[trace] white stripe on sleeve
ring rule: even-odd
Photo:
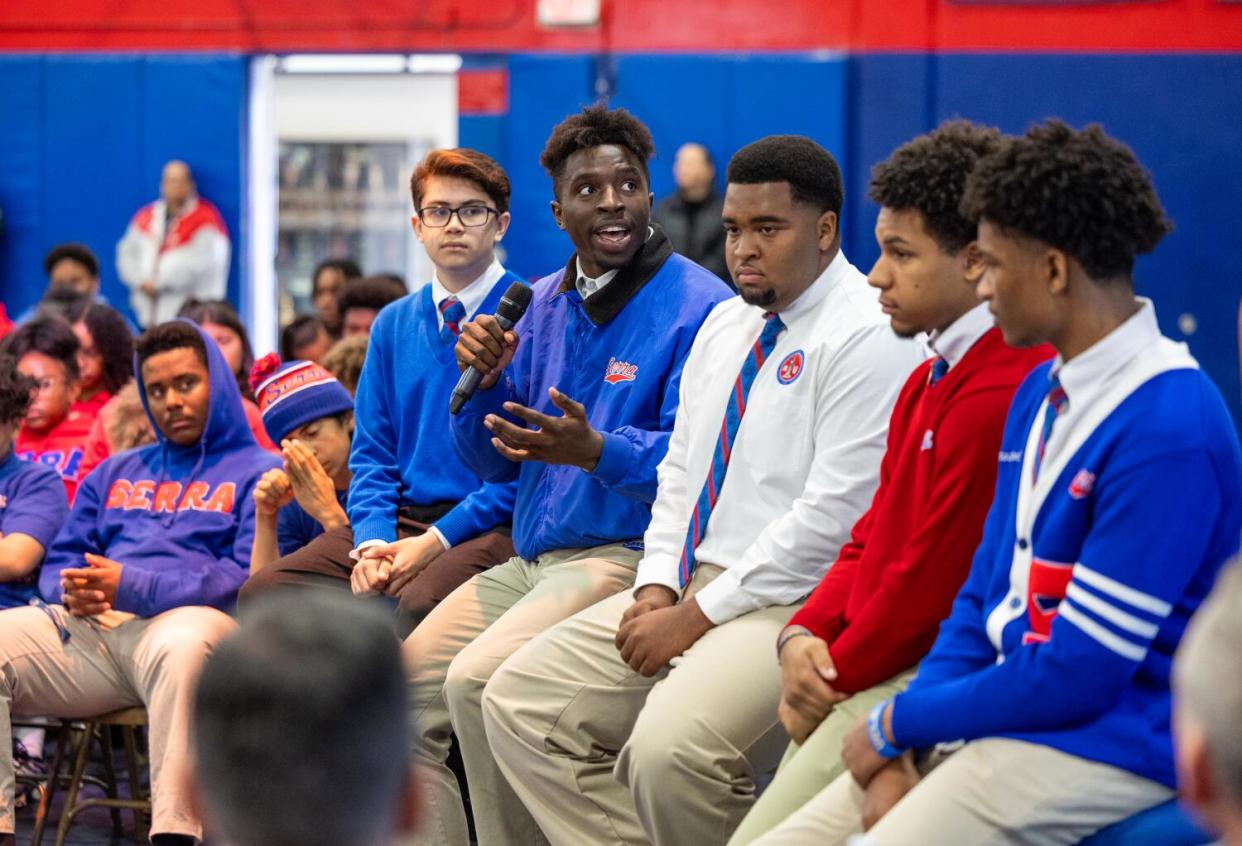
[[[1172,605],[1165,601],[1137,590],[1091,569],[1081,562],[1074,565],[1073,577],[1094,588],[1136,608],[1161,617],[1167,617],[1172,609]]]
[[[1106,648],[1123,657],[1139,663],[1145,658],[1147,650],[1113,633],[1085,615],[1069,602],[1062,602],[1059,616],[1076,627]]]
[[[1066,594],[1066,598],[1123,629],[1141,637],[1149,639],[1154,638],[1158,631],[1158,625],[1141,619],[1125,612],[1092,594],[1071,582]]]

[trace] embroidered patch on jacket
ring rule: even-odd
[[[933,448],[933,441],[934,435],[933,430],[929,429],[924,432],[921,447],[921,451],[926,451]]]
[[[802,350],[796,350],[785,357],[782,361],[777,373],[778,381],[782,384],[788,385],[797,379],[803,370],[805,357]]]
[[[1069,493],[1072,498],[1076,500],[1082,500],[1091,493],[1096,478],[1094,474],[1084,469],[1076,473],[1069,486]]]
[[[633,382],[636,378],[638,366],[624,361],[619,361],[614,357],[610,359],[605,371],[604,381],[610,384],[617,384],[621,382]]]

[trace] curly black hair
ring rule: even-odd
[[[830,152],[809,138],[798,135],[771,135],[746,145],[734,154],[727,167],[727,182],[734,184],[756,184],[768,182],[786,182],[790,184],[793,199],[797,202],[816,207],[822,212],[831,211],[839,215],[842,208],[844,197],[843,179],[839,165]]]
[[[305,347],[315,342],[321,332],[326,333],[326,328],[323,323],[318,317],[308,314],[297,315],[281,332],[279,344],[281,358],[286,362],[295,360],[299,357],[294,353],[299,349]]]
[[[135,342],[135,352],[139,369],[147,359],[158,354],[184,348],[192,349],[203,366],[209,367],[206,346],[202,335],[192,324],[180,319],[175,319],[150,328],[141,334]]]
[[[1107,135],[1097,123],[1078,131],[1056,118],[1032,126],[1024,135],[1005,140],[998,151],[980,162],[968,180],[960,209],[970,220],[986,219],[997,226],[1030,236],[1075,257],[1092,279],[1130,278],[1136,256],[1151,252],[1172,227],[1157,198],[1150,176],[1129,147]]]
[[[77,358],[79,342],[69,323],[62,318],[53,314],[41,313],[32,320],[21,326],[4,339],[3,350],[17,360],[31,352],[38,352],[62,363],[69,381],[76,381],[80,376]]]
[[[976,238],[977,222],[964,218],[959,209],[967,178],[980,160],[998,150],[1003,136],[997,129],[962,120],[943,122],[939,127],[900,146],[887,159],[873,166],[869,191],[870,198],[878,205],[900,211],[913,210],[921,213],[928,232],[945,252],[955,255]]]
[[[133,335],[123,316],[112,307],[89,299],[79,299],[71,307],[65,318],[72,324],[83,323],[92,338],[94,347],[102,358],[104,390],[113,395],[132,378]]]
[[[18,371],[15,358],[6,352],[0,354],[0,424],[14,423],[22,419],[25,415],[31,400],[31,393],[36,384],[36,380]]]
[[[568,116],[552,130],[540,158],[540,163],[553,179],[554,189],[558,194],[567,161],[576,151],[607,145],[613,145],[628,149],[637,158],[648,187],[650,183],[648,163],[656,151],[649,128],[624,108],[608,109],[599,104],[582,109],[580,113]]]
[[[79,243],[65,243],[54,246],[46,255],[44,261],[45,273],[50,276],[53,269],[59,262],[65,259],[70,259],[83,266],[92,277],[99,277],[99,263],[97,257],[86,245]]]

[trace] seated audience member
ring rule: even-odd
[[[348,282],[339,300],[339,306],[342,318],[342,336],[346,338],[359,335],[366,336],[371,332],[372,326],[380,310],[407,295],[407,289],[397,278],[387,275],[378,275]]]
[[[999,842],[1017,830],[1031,843],[1074,843],[1096,830],[1171,798],[1174,783],[1169,684],[1170,661],[1187,621],[1207,594],[1223,562],[1236,552],[1242,527],[1242,453],[1223,399],[1185,347],[1160,335],[1153,304],[1133,295],[1135,256],[1151,251],[1170,228],[1149,178],[1130,150],[1095,127],[1079,131],[1051,120],[1007,141],[971,172],[961,208],[979,223],[978,244],[985,268],[979,287],[1008,343],[1020,347],[1050,341],[1059,357],[1031,372],[1015,395],[1000,448],[996,494],[969,577],[908,691],[876,705],[842,741],[846,772],[757,844],[841,843],[876,816],[867,838],[876,844]],[[966,743],[945,758],[943,746],[916,762],[912,752],[959,740]],[[876,796],[871,783],[883,769],[893,776]],[[891,787],[904,777],[908,793]]]
[[[98,415],[112,396],[132,378],[133,335],[121,314],[109,306],[84,300],[66,316],[78,340],[79,394],[76,407],[82,410],[92,410]]]
[[[252,382],[270,439],[281,445],[285,467],[268,471],[255,488],[256,520],[254,544],[250,560],[250,574],[256,574],[281,556],[297,552],[326,530],[342,529],[350,524],[345,509],[352,474],[348,462],[354,425],[353,400],[336,379],[315,362],[295,361],[282,365],[278,357],[269,354],[255,364]]]
[[[366,357],[369,340],[368,336],[353,336],[336,342],[324,357],[322,364],[346,389],[352,396],[356,395]]]
[[[160,443],[111,457],[83,482],[68,521],[45,558],[38,585],[44,597],[62,604],[0,612],[0,736],[7,734],[11,716],[53,715],[75,719],[130,706],[145,706],[149,714],[153,844],[193,844],[202,833],[182,782],[188,740],[191,687],[202,660],[234,625],[227,614],[244,579],[254,531],[253,487],[277,459],[257,446],[246,424],[235,382],[217,346],[189,321],[174,321],[151,329],[138,340],[136,376]],[[0,832],[12,832],[12,762],[0,743]]]
[[[205,332],[220,348],[236,381],[243,400],[244,412],[253,435],[260,446],[275,452],[279,449],[269,438],[263,426],[261,414],[255,402],[249,382],[249,376],[254,363],[254,353],[248,334],[233,306],[225,300],[202,301],[191,298],[184,303],[176,316],[190,319],[199,324]]]
[[[1032,368],[1053,355],[1049,346],[1015,349],[1006,345],[975,288],[982,271],[973,224],[957,210],[966,180],[978,160],[996,150],[1002,138],[997,131],[957,120],[904,145],[873,169],[869,197],[880,206],[875,232],[881,255],[868,276],[896,333],[906,338],[927,331],[935,356],[911,373],[893,412],[878,492],[823,580],[781,634],[777,646],[783,679],[779,715],[794,742],[780,770],[731,839],[731,844],[748,844],[785,818],[841,774],[840,741],[859,716],[906,687],[920,658],[927,653],[967,574],[992,500],[998,452],[1008,406],[1018,385]]]
[[[301,360],[322,363],[323,358],[333,344],[333,339],[320,319],[313,315],[299,315],[282,330],[280,337],[280,355],[283,361]]]
[[[44,267],[48,280],[48,284],[40,301],[29,307],[18,319],[19,324],[34,318],[39,311],[49,309],[60,312],[67,305],[79,300],[109,305],[108,301],[100,292],[99,263],[95,255],[86,245],[78,243],[64,243],[53,247],[45,256]],[[133,326],[126,320],[127,329]]]
[[[493,313],[508,286],[519,280],[498,263],[493,253],[508,227],[509,180],[501,167],[487,156],[469,149],[434,150],[418,164],[411,178],[411,196],[416,213],[412,225],[436,269],[430,283],[384,310],[376,321],[356,397],[355,429],[349,465],[353,473],[348,502],[348,524],[333,527],[302,549],[254,573],[242,593],[243,604],[260,591],[280,585],[327,587],[366,594],[383,593],[399,600],[395,627],[403,638],[427,615],[431,608],[472,575],[508,559],[513,553],[509,529],[515,485],[482,483],[478,475],[455,458],[449,432],[447,405],[458,378],[452,351],[461,324],[473,313]],[[359,555],[371,546],[383,551],[355,567]],[[403,537],[399,560],[392,561],[388,545]],[[364,336],[354,336],[339,343],[358,343]],[[367,279],[350,285],[371,286]]]
[[[15,359],[7,354],[0,354],[0,609],[24,605],[36,594],[37,570],[69,513],[63,482],[55,470],[40,463],[21,461],[13,452],[14,439],[31,400],[35,380],[17,370]]]
[[[1226,846],[1242,846],[1242,750],[1238,741],[1242,717],[1242,617],[1242,567],[1236,561],[1223,572],[1210,596],[1191,621],[1175,659],[1173,680],[1178,784],[1182,796],[1222,838]]]
[[[717,277],[673,252],[661,229],[650,226],[649,160],[654,150],[649,130],[629,112],[594,107],[567,118],[553,130],[540,160],[553,179],[552,213],[576,249],[564,267],[535,283],[529,310],[513,330],[506,333],[486,310],[464,326],[456,350],[459,366],[484,373],[477,392],[450,424],[459,457],[487,480],[519,482],[513,521],[516,557],[471,579],[442,602],[405,642],[411,665],[412,714],[418,730],[415,752],[430,789],[428,830],[437,843],[466,844],[468,826],[456,778],[446,764],[451,732],[460,744],[480,843],[534,842],[539,829],[496,765],[484,732],[480,702],[485,683],[502,661],[543,630],[632,584],[656,490],[656,469],[665,453],[679,400],[682,367],[697,332],[710,311],[732,293]]]
[[[348,282],[362,278],[362,272],[356,262],[347,258],[326,259],[317,265],[312,276],[312,304],[316,313],[334,340],[341,337],[342,323],[339,300]]]
[[[90,405],[77,406],[80,389],[78,362],[79,343],[70,325],[59,317],[41,316],[21,326],[5,339],[5,348],[17,362],[18,370],[35,380],[35,388],[15,445],[18,456],[24,460],[40,462],[55,469],[63,479],[68,499],[72,503],[82,474],[80,468],[88,436],[98,411],[97,407]]]
[[[875,489],[890,413],[908,374],[926,357],[923,343],[893,334],[864,277],[840,251],[841,173],[830,153],[804,136],[770,136],[743,147],[729,163],[723,208],[724,252],[740,296],[717,307],[699,330],[681,376],[682,392],[634,585],[545,632],[502,665],[485,688],[483,710],[488,740],[509,782],[551,843],[722,843],[752,805],[756,775],[776,766],[787,738],[776,716],[782,680],[771,653],[776,637],[839,551]]]
[[[266,597],[243,616],[238,632],[218,646],[204,667],[194,695],[193,782],[206,827],[218,846],[396,846],[407,841],[416,821],[418,805],[414,775],[403,752],[408,745],[407,706],[399,649],[383,617],[339,595]]]

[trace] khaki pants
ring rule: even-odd
[[[480,702],[485,684],[506,659],[542,631],[602,599],[632,586],[641,553],[617,544],[588,549],[558,550],[529,561],[517,557],[473,577],[438,604],[405,642],[403,651],[410,672],[409,683],[414,751],[427,803],[417,842],[462,846],[469,842],[463,801],[454,775],[445,764],[454,732],[463,755],[479,845],[544,843],[538,829],[497,768],[483,728]]]
[[[837,705],[801,747],[791,743],[774,780],[764,791],[729,841],[730,846],[744,846],[753,842],[801,808],[845,771],[841,758],[842,741],[851,728],[878,703],[886,700],[905,690],[916,673],[911,669],[867,690],[860,691]]]
[[[92,620],[72,616],[58,605],[49,610],[60,618],[70,638],[64,643],[48,614],[35,606],[0,611],[0,739],[0,833],[14,831],[14,779],[9,738],[11,717],[48,715],[65,718],[84,718],[127,707],[146,706],[150,723],[150,756],[153,809],[152,833],[178,833],[201,838],[201,827],[184,788],[193,686],[203,662],[221,640],[235,629],[236,623],[224,613],[207,607],[181,607],[148,619],[136,618],[108,630]]]
[[[777,719],[781,677],[775,653],[776,637],[796,608],[781,605],[752,612],[713,628],[655,677],[645,679],[622,661],[614,643],[621,616],[634,600],[628,591],[599,603],[530,642],[494,675],[484,695],[483,708],[488,735],[500,767],[551,843],[559,845],[653,843],[670,846],[723,844],[754,801],[755,773],[774,769],[789,738]],[[700,590],[722,571],[717,566],[699,564],[686,596]]]
[[[938,765],[866,834],[866,846],[909,846],[950,844],[964,846],[1019,844],[1026,846],[1070,846],[1102,828],[1172,798],[1173,792],[1162,785],[1117,768],[1074,756],[1040,745],[999,737],[971,742]],[[754,843],[759,846],[843,846],[851,834],[860,833],[863,792],[846,772],[786,821]]]

